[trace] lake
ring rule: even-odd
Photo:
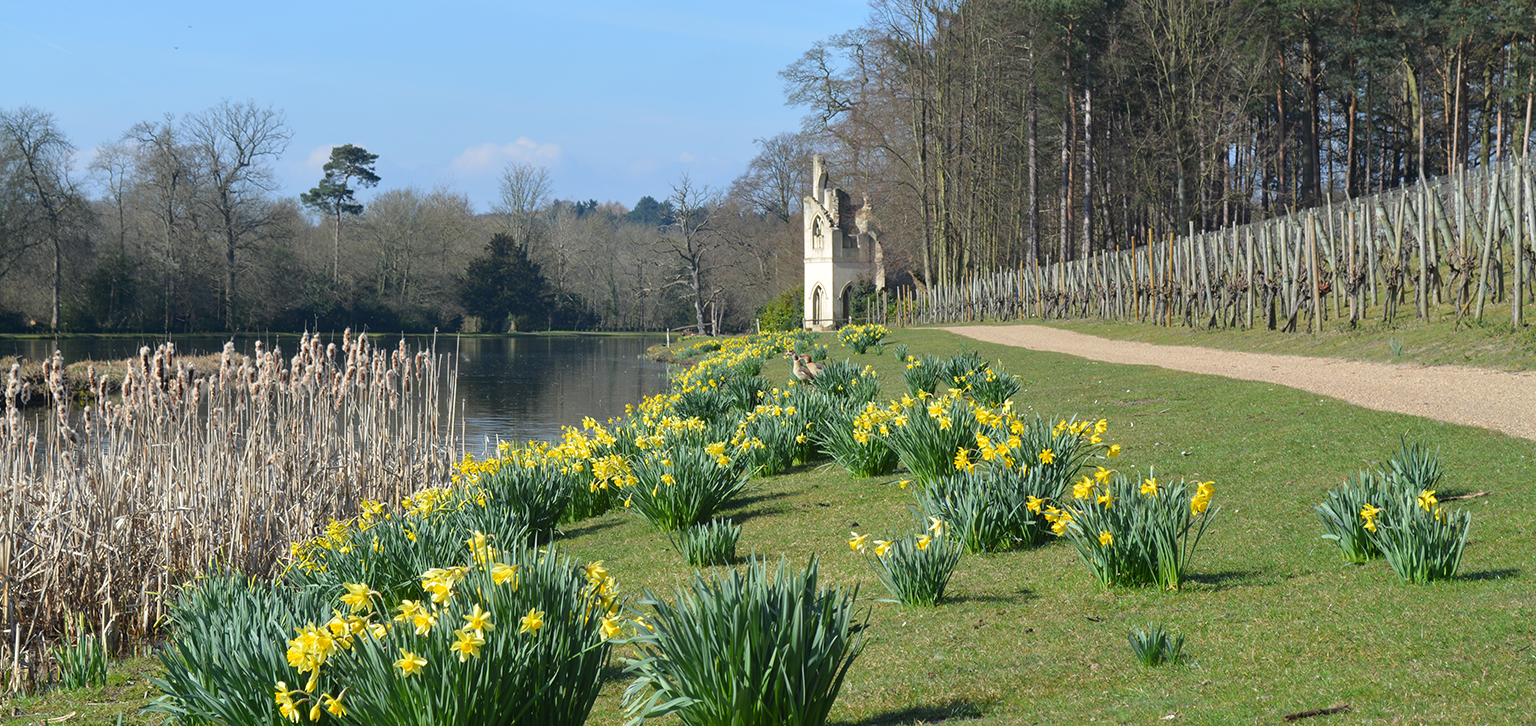
[[[601,421],[623,414],[625,406],[667,389],[666,365],[643,357],[647,347],[666,340],[662,335],[642,334],[609,335],[555,334],[496,337],[437,337],[437,352],[457,362],[460,411],[463,417],[463,432],[468,451],[479,452],[486,441],[556,440],[562,426],[577,426],[585,415]],[[0,356],[19,356],[41,361],[57,348],[68,362],[83,360],[116,360],[136,355],[141,346],[153,346],[170,339],[183,356],[221,352],[226,341],[233,340],[238,351],[249,354],[259,339],[267,350],[276,344],[290,357],[297,345],[297,336],[146,335],[142,336],[65,336],[49,339],[0,337]],[[413,350],[432,345],[432,336],[403,336]],[[372,336],[371,343],[393,349],[401,336]],[[322,339],[340,341],[340,334]]]

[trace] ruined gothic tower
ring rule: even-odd
[[[884,288],[884,272],[878,240],[878,231],[869,212],[867,198],[863,205],[854,205],[846,192],[829,185],[821,155],[813,156],[812,194],[803,200],[805,280],[804,325],[807,330],[826,331],[848,323],[853,287],[860,277],[873,280],[877,289]]]

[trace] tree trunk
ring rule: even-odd
[[[1084,70],[1085,80],[1082,127],[1083,131],[1083,212],[1082,229],[1083,237],[1080,243],[1082,259],[1086,260],[1090,258],[1093,238],[1093,187],[1094,171],[1092,113],[1092,86],[1089,75],[1088,62],[1085,56]]]

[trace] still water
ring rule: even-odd
[[[586,335],[564,334],[508,337],[437,337],[437,352],[458,366],[457,397],[466,447],[477,453],[486,441],[555,440],[562,426],[576,426],[586,415],[601,421],[623,414],[625,406],[667,389],[666,366],[642,356],[648,346],[664,341],[661,335]],[[171,339],[180,355],[216,354],[232,339],[238,351],[249,354],[259,339],[266,350],[275,345],[290,356],[298,341],[292,336],[237,336],[179,335],[173,336],[60,337],[53,339],[28,339],[0,336],[0,357],[19,356],[39,361],[58,349],[67,363],[82,360],[114,360],[136,355],[141,346],[154,346]],[[374,345],[389,348],[397,347],[400,336],[370,336]],[[433,345],[431,336],[404,336],[413,350]]]

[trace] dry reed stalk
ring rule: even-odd
[[[7,665],[17,664],[17,651],[38,651],[72,613],[89,613],[120,634],[144,635],[163,615],[163,593],[210,568],[233,567],[254,577],[272,574],[288,544],[317,534],[330,519],[351,517],[363,499],[393,502],[419,489],[446,481],[453,462],[454,374],[433,349],[411,352],[403,341],[392,351],[347,332],[340,347],[305,334],[291,360],[258,344],[252,357],[237,356],[227,343],[217,370],[199,377],[169,343],[129,361],[118,398],[109,393],[110,379],[91,370],[95,405],[72,420],[64,391],[64,364],[58,352],[43,366],[53,410],[41,419],[22,415],[17,402],[27,395],[16,364],[7,372],[0,443],[0,621],[6,625]]]

